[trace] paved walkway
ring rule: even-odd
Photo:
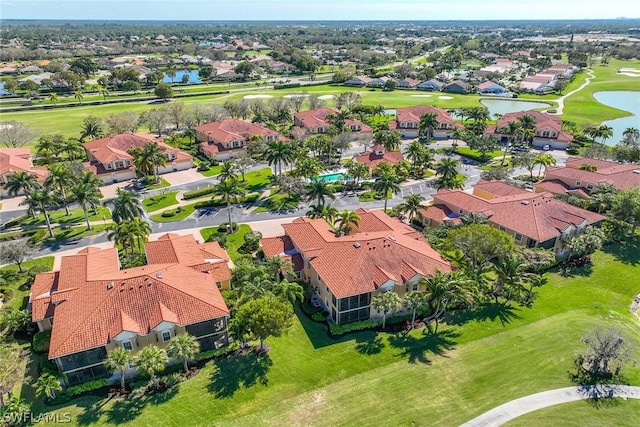
[[[530,412],[556,405],[566,403],[587,399],[617,397],[625,399],[629,398],[640,399],[640,387],[634,386],[612,385],[605,385],[589,386],[583,386],[569,387],[541,392],[510,401],[491,410],[481,415],[462,425],[462,427],[480,427],[499,426],[507,422]]]
[[[561,115],[563,112],[564,104],[564,100],[568,97],[580,91],[586,87],[591,81],[591,80],[595,78],[594,72],[591,70],[586,71],[589,75],[589,76],[582,85],[575,89],[562,96],[554,101],[558,104],[558,106],[555,113],[548,113],[554,115]]]

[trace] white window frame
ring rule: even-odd
[[[132,340],[126,340],[122,341],[122,347],[127,350],[132,351],[133,349],[133,344]],[[129,347],[127,347],[127,345],[128,343]]]
[[[523,235],[519,233],[515,233],[514,238],[517,242],[522,242],[523,236]],[[519,239],[518,237],[519,235]]]
[[[170,330],[166,330],[161,332],[161,337],[163,342],[167,342],[171,340],[172,336],[171,337],[171,332]],[[165,334],[168,334],[168,338],[166,340],[165,338]]]

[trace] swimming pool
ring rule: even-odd
[[[326,182],[328,182],[343,181],[347,179],[347,177],[344,173],[340,172],[336,173],[335,173],[323,175],[319,176],[316,180]]]

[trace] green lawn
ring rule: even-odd
[[[631,420],[640,414],[640,400],[634,399],[625,400],[617,399],[611,402],[605,402],[596,407],[592,401],[578,401],[554,406],[529,413],[503,425],[507,427],[536,427],[558,425],[557,421],[562,420],[563,427],[580,427],[588,425],[601,426],[630,426],[635,423]]]
[[[150,185],[144,185],[145,189],[150,190],[155,190],[165,188],[170,186],[170,184],[166,179],[162,178],[160,178],[158,183],[153,183],[153,181],[150,181]]]
[[[175,222],[183,220],[189,216],[194,213],[195,209],[195,203],[181,206],[182,210],[181,212],[176,213],[176,215],[169,217],[165,217],[160,214],[151,215],[150,218],[152,221],[159,222]]]
[[[176,196],[178,193],[178,191],[171,192],[146,198],[142,200],[142,204],[147,212],[152,212],[178,203]]]
[[[220,174],[222,167],[220,164],[216,166],[211,166],[208,170],[204,171],[199,171],[199,173],[206,177],[211,177]]]
[[[269,338],[266,343],[272,348],[268,356],[260,359],[253,356],[238,357],[209,362],[199,375],[180,386],[176,394],[145,399],[108,401],[93,397],[84,397],[54,411],[70,412],[76,424],[109,425],[181,425],[188,419],[191,425],[240,425],[458,425],[506,401],[543,390],[572,385],[568,375],[576,351],[581,348],[580,338],[585,330],[596,325],[612,325],[624,329],[635,341],[640,341],[637,320],[628,312],[628,305],[638,291],[637,270],[640,263],[640,248],[637,243],[623,251],[615,246],[594,255],[593,269],[577,271],[575,277],[562,277],[555,273],[547,273],[548,283],[539,289],[533,308],[492,306],[462,315],[450,316],[437,335],[424,335],[421,329],[406,335],[365,331],[335,339],[329,338],[323,325],[313,322],[299,312],[289,333],[279,338]],[[640,416],[640,405],[625,403],[625,411],[611,411],[606,425],[628,425],[628,421]],[[584,421],[603,419],[593,405],[583,404]],[[640,380],[640,368],[629,367],[626,371],[629,382],[637,384]],[[552,419],[546,419],[546,425],[555,425]],[[43,408],[39,400],[35,412]]]
[[[218,231],[218,227],[210,227],[201,229],[200,232],[204,242],[213,241],[216,236],[221,235],[225,235],[227,239],[226,241],[225,248],[232,261],[234,261],[242,254],[238,253],[238,248],[244,244],[243,236],[252,229],[246,224],[238,224],[238,230],[234,233],[229,234],[222,232],[222,233]]]
[[[270,167],[266,167],[258,170],[247,172],[245,175],[245,181],[242,181],[241,175],[239,178],[240,181],[249,193],[259,191],[272,183],[271,182],[270,178],[272,175],[272,171]]]
[[[252,211],[255,212],[272,212],[283,211],[297,208],[300,202],[300,198],[298,197],[291,198],[288,194],[275,193],[270,196],[265,200],[257,208]]]
[[[4,306],[18,309],[22,309],[26,308],[28,300],[29,292],[28,281],[29,283],[29,275],[25,273],[18,273],[18,266],[11,265],[0,268],[0,276],[3,280],[0,281],[0,289],[7,299],[4,302]],[[23,265],[23,269],[27,271],[37,266],[43,270],[40,271],[49,271],[53,268],[54,256],[48,256],[27,261]]]
[[[485,153],[483,157],[480,151],[466,147],[459,147],[454,150],[455,153],[476,160],[483,162],[486,162],[496,157],[502,157],[503,153],[503,150],[496,150],[489,152]]]
[[[72,241],[102,233],[107,229],[108,225],[93,225],[91,230],[87,230],[86,226],[66,227],[54,228],[53,231],[55,237],[53,239],[46,237],[41,243],[46,243],[66,241]]]
[[[86,223],[83,210],[79,208],[75,209],[70,209],[70,215],[66,217],[66,213],[64,209],[60,209],[55,211],[48,211],[49,218],[51,223],[70,224]],[[23,226],[36,225],[42,225],[46,224],[44,215],[39,213],[34,220],[30,215],[26,214],[7,223],[7,227],[11,227],[19,225]],[[101,221],[104,219],[111,219],[111,213],[109,209],[100,205],[97,209],[97,214],[93,214],[93,209],[88,209],[89,219],[91,221]]]

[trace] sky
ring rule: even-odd
[[[0,19],[58,19],[127,20],[361,20],[465,20],[572,19],[612,19],[621,17],[640,18],[640,0],[534,0],[365,0],[146,0],[0,0]]]

